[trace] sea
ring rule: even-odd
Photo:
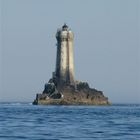
[[[32,105],[32,103],[0,103],[0,140],[140,140],[140,104],[114,104],[110,106],[54,106]]]

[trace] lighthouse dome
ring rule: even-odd
[[[62,27],[63,32],[64,31],[67,31],[68,29],[68,25],[66,25],[66,22]]]

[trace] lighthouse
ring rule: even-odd
[[[56,62],[56,66],[54,74],[58,85],[64,85],[62,84],[73,85],[74,83],[74,61],[73,44],[74,37],[73,33],[66,24],[64,24],[61,29],[58,29],[56,35],[57,43],[57,47]]]
[[[43,92],[41,93],[36,94],[36,98],[33,103],[33,104],[38,105],[86,105],[106,105],[110,104],[107,97],[104,96],[103,92],[94,88],[90,88],[89,84],[86,82],[75,80],[74,73],[74,52],[73,48],[74,36],[73,32],[70,29],[65,23],[61,28],[57,30],[56,35],[57,44],[56,57],[56,65],[55,70],[53,73],[53,75],[45,85],[44,88]]]

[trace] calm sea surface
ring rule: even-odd
[[[120,105],[122,104],[117,104],[110,106],[35,106],[28,103],[0,103],[0,140],[140,140],[140,105],[132,104]]]

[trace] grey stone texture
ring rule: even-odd
[[[74,75],[74,64],[73,47],[73,43],[74,37],[73,33],[68,27],[65,23],[60,30],[58,30],[56,34],[57,44],[56,66],[55,72],[53,72],[53,75],[51,79],[45,84],[44,91],[40,94],[36,94],[36,98],[33,102],[33,104],[38,105],[38,104],[45,105],[94,105],[109,105],[110,103],[108,100],[108,98],[104,96],[103,92],[93,88],[90,88],[87,82],[77,81],[75,80]]]

